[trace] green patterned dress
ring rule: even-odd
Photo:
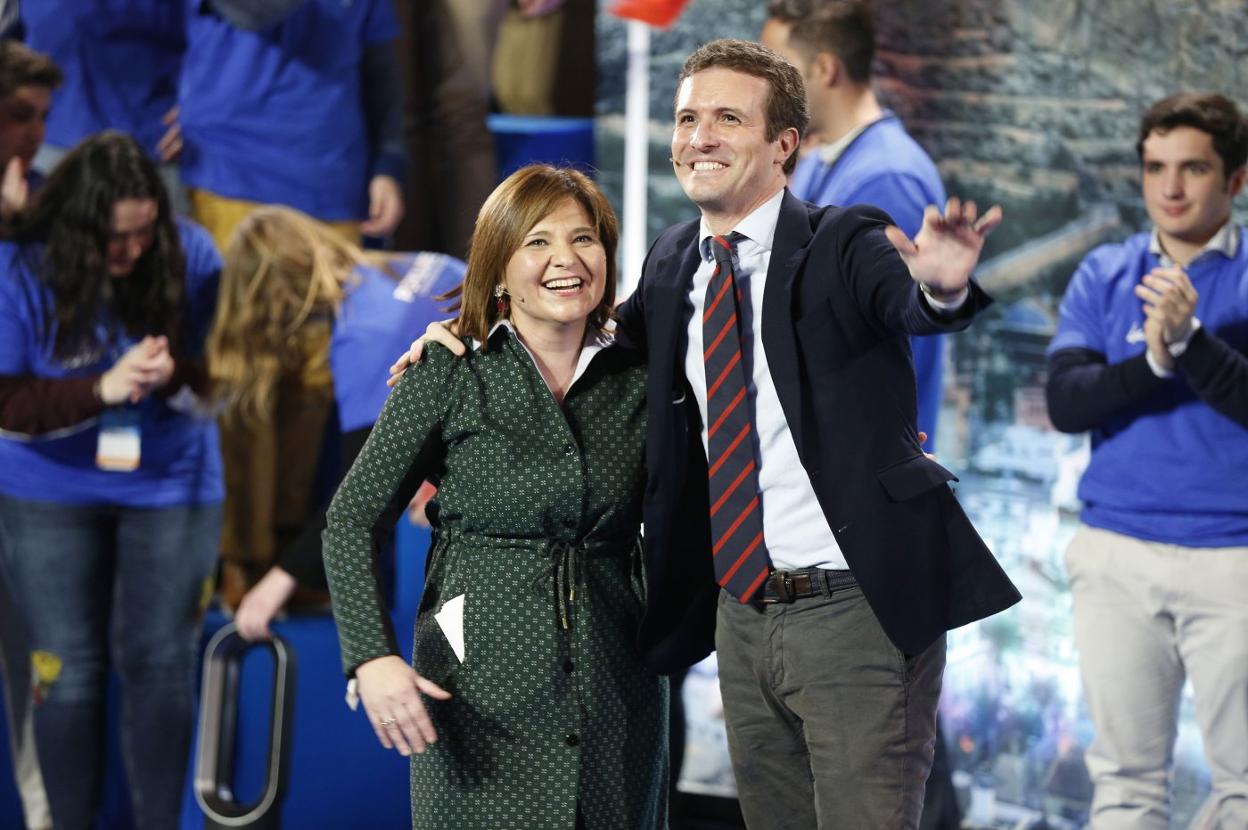
[[[398,384],[330,508],[324,553],[347,674],[365,660],[395,653],[375,574],[372,529],[402,485],[445,464],[437,500],[434,541],[415,634],[414,667],[454,696],[447,702],[425,699],[440,739],[424,754],[411,758],[412,827],[422,830],[572,830],[580,820],[588,830],[645,830],[666,827],[667,753],[667,681],[644,670],[634,644],[643,601],[638,534],[644,474],[644,365],[637,354],[612,346],[596,353],[559,406],[520,341],[504,326],[491,335],[490,350],[456,358],[437,345]],[[459,661],[434,616],[446,602],[463,595],[464,662]]]

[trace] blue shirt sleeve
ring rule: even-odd
[[[1055,333],[1046,351],[1048,357],[1063,349],[1080,348],[1106,354],[1104,327],[1103,290],[1094,252],[1083,260],[1071,280],[1063,296],[1059,310],[1059,317]]]
[[[33,358],[31,351],[34,322],[30,319],[31,309],[23,288],[26,282],[17,258],[17,248],[11,244],[0,245],[0,374],[17,375],[27,374],[33,371]]]
[[[188,220],[180,219],[178,225],[185,258],[185,282],[187,313],[184,346],[187,356],[198,357],[203,355],[205,343],[215,311],[223,261],[210,235],[200,226]]]
[[[846,200],[847,204],[859,203],[877,206],[886,211],[895,223],[908,237],[913,238],[921,228],[924,211],[930,200],[920,182],[908,175],[887,172],[870,177],[854,190],[851,197]]]

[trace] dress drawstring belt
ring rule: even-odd
[[[575,541],[558,539],[554,540],[510,538],[463,532],[453,529],[441,528],[436,532],[434,551],[436,555],[454,543],[495,550],[529,551],[546,558],[546,565],[532,581],[531,588],[539,596],[547,596],[553,587],[559,628],[567,633],[573,625],[575,604],[584,578],[584,559],[589,558],[627,557],[640,543],[639,537],[633,534]]]
[[[551,563],[549,567],[549,579],[556,587],[556,606],[561,627],[566,633],[571,627],[572,609],[575,601],[576,589],[579,579],[577,568],[581,557],[577,555],[577,544],[561,541],[555,541],[550,544]]]
[[[563,540],[551,540],[546,547],[550,562],[533,583],[534,591],[543,595],[554,585],[556,606],[560,628],[567,633],[573,625],[577,591],[583,579],[583,559],[587,556],[611,556],[629,550],[636,542],[636,537],[625,537],[598,541],[574,542]]]

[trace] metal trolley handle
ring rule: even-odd
[[[250,828],[254,830],[276,830],[280,825],[280,809],[287,779],[294,693],[295,663],[293,651],[280,636],[263,643],[249,643],[240,636],[232,623],[219,630],[210,640],[205,653],[200,705],[199,740],[195,767],[194,790],[196,800],[205,816],[205,830],[225,830],[229,828]],[[233,793],[235,752],[241,660],[245,652],[252,647],[268,648],[273,655],[274,676],[267,764],[264,789],[256,802],[248,805],[238,803]]]

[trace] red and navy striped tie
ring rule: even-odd
[[[747,392],[747,378],[742,359],[743,335],[739,308],[742,301],[733,268],[733,246],[742,236],[733,232],[730,237],[712,236],[711,249],[717,265],[706,290],[702,323],[707,393],[709,499],[715,575],[718,583],[743,603],[748,602],[770,572],[770,561],[764,540],[758,481],[758,464],[754,453],[753,424]]]

